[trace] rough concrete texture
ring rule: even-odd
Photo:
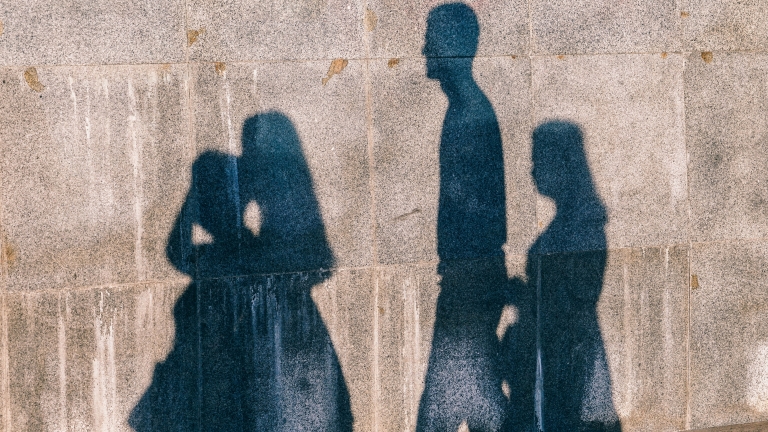
[[[731,0],[682,0],[680,4],[684,38],[683,42],[686,49],[691,50],[711,51],[718,50],[765,50],[768,45],[768,27],[766,23],[766,10],[763,4],[758,0],[745,1]]]
[[[180,62],[185,58],[185,23],[184,2],[180,0],[167,0],[152,2],[93,2],[78,0],[34,0],[21,2],[3,0],[0,8],[0,65],[41,64],[53,65],[74,64],[135,64]]]
[[[572,121],[581,127],[590,172],[594,179],[596,191],[607,209],[608,222],[606,228],[608,247],[627,247],[684,243],[687,237],[687,182],[682,80],[684,60],[680,55],[645,54],[614,56],[574,56],[533,58],[534,123],[539,124],[552,118]],[[539,227],[549,223],[549,198],[539,196]],[[591,245],[584,244],[582,248],[590,249]]]
[[[5,430],[127,430],[128,415],[151,379],[154,364],[165,357],[174,340],[173,304],[184,287],[184,283],[141,284],[124,288],[111,287],[73,291],[50,291],[8,294],[5,298],[7,313],[2,317],[7,329],[7,349],[8,375],[5,382],[8,406],[3,417]]]
[[[310,171],[312,184],[306,185],[308,190],[313,190],[318,201],[329,243],[334,252],[336,265],[343,267],[367,266],[371,264],[370,189],[369,181],[363,70],[365,65],[358,61],[351,61],[323,85],[322,80],[327,77],[331,61],[295,63],[204,63],[193,65],[191,86],[194,97],[194,145],[198,154],[210,150],[241,156],[249,139],[243,136],[245,122],[261,113],[278,113],[285,116],[294,129]],[[247,169],[248,162],[244,161],[241,168]],[[285,217],[302,217],[298,214],[291,216],[286,213]]]
[[[699,427],[753,422],[763,420],[768,403],[766,391],[768,380],[766,363],[768,359],[768,308],[766,304],[768,293],[763,286],[768,258],[768,249],[764,241],[736,242],[715,242],[693,246],[690,271],[697,276],[699,287],[691,292],[691,409],[692,426]]]
[[[442,2],[426,2],[414,0],[372,0],[367,4],[368,17],[366,29],[369,33],[371,56],[380,58],[421,57],[424,44],[424,35],[426,28],[425,18],[431,9]],[[504,0],[500,1],[476,1],[473,6],[481,26],[484,30],[480,37],[479,56],[497,56],[526,54],[528,49],[529,32],[528,23],[528,3],[522,0]],[[458,33],[454,37],[460,38],[462,34]]]
[[[186,79],[185,68],[180,65],[149,65],[125,67],[108,66],[87,68],[67,67],[36,67],[36,78],[45,88],[40,92],[34,91],[24,77],[25,69],[3,68],[0,103],[8,124],[0,130],[0,168],[3,172],[2,225],[10,254],[8,280],[10,290],[19,290],[102,285],[179,277],[165,259],[165,242],[185,193],[188,168],[194,157],[188,138]]]
[[[340,0],[100,2],[39,0],[0,2],[0,431],[80,431],[243,430],[410,431],[523,430],[678,431],[768,420],[768,302],[766,284],[768,83],[766,9],[761,1],[669,0],[636,1],[474,0],[463,6],[441,6],[445,1]]]
[[[688,59],[685,79],[686,91],[686,141],[690,156],[689,177],[691,184],[691,234],[696,241],[764,238],[768,232],[768,184],[763,174],[768,158],[763,150],[768,142],[768,119],[765,114],[768,109],[768,57],[759,54],[723,53],[713,54],[708,62],[697,53],[692,53]]]
[[[190,59],[206,61],[229,61],[307,59],[350,58],[363,58],[363,0],[257,0],[239,0],[224,2],[213,0],[193,0],[187,2],[188,17],[187,28]]]
[[[688,296],[687,289],[689,250],[685,245],[614,250],[609,254],[601,297],[597,307],[613,388],[613,401],[624,430],[641,431],[680,430],[685,428],[686,399],[687,395],[686,382],[688,323]],[[599,415],[598,404],[593,404],[593,416]]]
[[[618,2],[585,0],[570,1],[562,0],[530,0],[531,27],[533,40],[531,44],[534,52],[541,54],[618,53],[632,53],[676,51],[681,48],[679,33],[680,14],[675,0],[631,0]]]
[[[377,222],[377,252],[381,263],[395,263],[437,260],[435,227],[437,220],[439,177],[439,146],[442,117],[448,102],[437,83],[424,77],[424,61],[407,58],[393,64],[385,60],[371,61],[371,76],[377,84],[372,90],[372,104]],[[476,79],[494,106],[504,142],[505,175],[507,194],[508,245],[510,253],[523,254],[535,235],[535,197],[530,175],[530,101],[528,97],[530,85],[530,62],[526,59],[515,59],[505,56],[477,59],[475,63]],[[414,110],[395,109],[391,107],[410,107]],[[421,112],[419,117],[412,112]]]
[[[711,428],[692,430],[688,432],[760,432],[764,430],[768,427],[768,422],[755,422],[757,423],[752,423],[726,426]]]

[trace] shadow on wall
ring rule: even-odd
[[[440,142],[440,187],[437,234],[441,290],[438,299],[432,346],[417,422],[417,432],[456,431],[464,425],[469,431],[621,431],[621,427],[612,402],[610,377],[596,314],[606,260],[605,209],[594,188],[579,127],[569,122],[551,122],[540,125],[533,134],[533,176],[538,192],[554,200],[558,210],[552,223],[528,251],[527,281],[507,278],[502,247],[506,240],[505,189],[501,134],[493,107],[472,77],[472,62],[478,45],[479,25],[472,8],[460,3],[438,6],[429,13],[423,53],[427,58],[427,76],[438,81],[449,101]],[[510,311],[516,314],[516,321],[503,333],[496,333],[503,314]]]
[[[174,307],[176,334],[174,346],[167,358],[155,368],[152,383],[130,415],[129,424],[137,431],[352,431],[349,396],[329,334],[309,293],[313,286],[327,279],[334,264],[301,144],[291,121],[279,112],[267,112],[248,119],[243,126],[243,152],[241,157],[209,151],[200,155],[193,165],[190,191],[168,239],[167,256],[176,267],[194,279]],[[247,223],[245,214],[261,221],[257,227]]]
[[[417,432],[456,431],[463,422],[473,431],[500,431],[508,417],[508,401],[502,390],[503,370],[503,354],[496,330],[506,299],[507,279],[502,246],[506,240],[505,194],[502,144],[498,122],[492,105],[472,77],[472,64],[479,36],[479,25],[473,11],[464,4],[448,4],[433,9],[428,16],[424,49],[427,77],[438,81],[449,100],[440,141],[440,183],[437,229],[438,271],[441,277],[441,290],[438,298],[432,344],[424,390],[419,406]]]
[[[579,127],[572,123],[561,121],[551,121],[538,126],[533,133],[533,179],[539,193],[554,200],[556,211],[554,219],[529,250],[527,269],[528,286],[521,284],[515,291],[526,293],[518,298],[519,307],[537,311],[537,332],[535,402],[541,424],[545,430],[621,432],[621,425],[613,404],[611,380],[596,309],[602,289],[607,255],[604,229],[607,219],[605,208],[595,190],[583,146],[583,136]],[[514,342],[510,340],[509,347],[514,349]]]

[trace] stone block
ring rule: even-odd
[[[685,432],[760,432],[768,428],[768,422],[756,422],[758,423],[741,424],[737,425],[733,425],[711,428],[692,430]]]
[[[196,60],[230,62],[260,60],[315,60],[339,58],[358,59],[363,57],[363,2],[359,0],[261,0],[257,1],[241,0],[222,2],[211,0],[193,0],[188,3],[188,40],[191,59]]]
[[[0,65],[53,65],[165,63],[184,61],[185,55],[184,1],[179,0],[165,0],[148,3],[126,2],[87,2],[76,0],[59,1],[51,0],[32,0],[23,2],[3,1],[0,15]]]
[[[768,265],[768,245],[763,241],[743,242],[715,242],[704,244],[694,244],[691,260],[691,278],[690,395],[691,429],[764,421],[768,420],[768,294],[763,283]]]
[[[687,180],[682,98],[683,57],[679,55],[657,55],[650,55],[537,57],[533,59],[533,77],[534,123],[541,133],[541,144],[549,142],[564,146],[583,162],[565,171],[556,168],[554,159],[547,159],[542,153],[541,166],[535,162],[534,171],[541,168],[539,176],[545,191],[540,191],[537,208],[539,228],[545,228],[555,217],[556,204],[548,196],[564,202],[558,204],[564,211],[568,205],[583,205],[568,198],[574,192],[596,194],[598,199],[590,205],[595,214],[594,221],[605,225],[605,238],[563,237],[561,244],[542,245],[542,253],[557,250],[584,250],[623,247],[682,243],[687,240]]]
[[[0,376],[0,383],[2,383],[3,392],[0,398],[0,423],[3,430],[10,430],[10,420],[11,404],[9,398],[8,386],[9,380],[9,353],[7,325],[8,321],[8,317],[6,312],[7,308],[5,289],[4,274],[0,276],[0,285],[3,289],[3,293],[0,297],[0,305],[2,308],[2,312],[0,315],[0,366],[4,372]]]
[[[0,110],[7,114],[7,126],[0,131],[0,168],[3,173],[1,224],[7,243],[10,290],[98,285],[180,276],[169,264],[165,256],[165,244],[178,208],[183,200],[187,169],[193,155],[188,146],[188,125],[185,69],[180,66],[106,66],[102,67],[55,67],[34,69],[2,68]]]
[[[254,202],[261,219],[244,237],[253,238],[255,232],[278,237],[254,238],[265,245],[282,235],[285,253],[298,253],[273,265],[264,262],[255,268],[234,273],[275,272],[349,266],[362,266],[371,263],[370,192],[362,62],[356,61],[337,63],[333,73],[328,72],[330,61],[319,62],[244,64],[198,64],[193,67],[195,108],[194,119],[195,141],[200,169],[206,164],[221,165],[219,175],[206,174],[198,188],[199,214],[191,216],[193,222],[200,222],[206,206],[217,212],[218,198],[227,199],[226,195],[240,195],[239,212],[245,213]],[[281,248],[276,246],[258,253],[277,258]],[[240,252],[256,252],[261,246],[255,245]],[[224,177],[240,176],[237,185]],[[239,223],[234,215],[232,221],[220,223],[233,226]],[[217,226],[206,226],[206,230],[215,230]],[[289,239],[304,233],[303,238]],[[324,82],[326,75],[333,77]]]
[[[544,427],[567,431],[585,427],[630,431],[675,431],[684,428],[686,407],[686,371],[688,250],[684,246],[544,255],[514,256],[505,269],[492,260],[384,267],[379,271],[377,304],[378,352],[379,427],[412,431],[420,421],[420,427],[443,425],[453,431],[465,420],[470,427],[504,422],[515,430],[527,430],[543,420]],[[541,379],[536,374],[537,344],[541,366]],[[538,403],[533,396],[537,385],[542,396]]]
[[[166,355],[172,344],[174,327],[171,312],[174,302],[183,289],[183,284],[158,284],[125,288],[109,288],[80,291],[40,292],[8,294],[6,298],[8,338],[10,420],[10,430],[37,430],[41,431],[106,429],[125,431],[130,430],[127,423],[130,412],[151,380],[153,365]]]
[[[759,54],[717,53],[709,57],[693,52],[688,59],[685,73],[686,139],[690,159],[689,170],[692,238],[696,241],[735,239],[762,238],[768,234],[768,184],[766,180],[768,160],[768,115],[768,103],[764,97],[768,92],[768,56]]]
[[[763,4],[758,0],[747,1],[729,0],[683,0],[680,5],[681,11],[685,51],[747,50],[751,51],[764,50],[768,47],[768,28],[767,21],[768,15]]]
[[[425,39],[426,24],[429,13],[443,3],[450,2],[432,2],[381,0],[368,1],[367,12],[371,25],[367,27],[371,56],[375,58],[410,58],[422,56]],[[506,0],[493,2],[474,2],[470,5],[478,18],[480,36],[477,56],[518,55],[528,53],[529,32],[528,25],[528,7],[526,1],[516,0]],[[463,35],[455,35],[459,39]]]
[[[378,345],[375,355],[377,378],[373,384],[376,392],[377,426],[382,430],[416,430],[420,399],[424,388],[424,380],[430,353],[437,298],[439,294],[439,278],[436,272],[436,266],[431,264],[420,265],[409,264],[384,267],[377,272],[377,293],[375,322],[377,327]]]
[[[372,82],[378,83],[372,90],[372,99],[377,231],[377,250],[380,263],[396,263],[437,260],[437,224],[439,200],[441,135],[448,102],[437,82],[426,78],[422,59],[403,59],[396,63],[381,60],[371,61]],[[507,252],[512,254],[526,251],[535,234],[535,200],[530,174],[530,66],[528,60],[501,57],[474,59],[474,78],[491,103],[494,113],[487,113],[490,122],[494,114],[501,133],[504,182],[506,186]],[[481,154],[475,159],[488,158],[488,154]],[[447,171],[446,176],[455,175]]]
[[[374,430],[374,421],[379,407],[375,404],[374,381],[375,335],[377,331],[374,326],[375,308],[375,291],[374,270],[360,270],[336,271],[328,281],[313,288],[312,297],[327,328],[341,366],[341,370],[350,396],[353,430]]]
[[[637,53],[671,51],[678,51],[681,47],[679,36],[680,14],[676,0],[633,0],[618,2],[613,2],[586,0],[570,1],[562,0],[533,0],[531,3],[532,51],[538,54]]]
[[[602,288],[596,310],[607,359],[613,402],[623,431],[677,431],[685,428],[687,391],[686,384],[688,321],[688,248],[683,245],[615,250],[609,251]],[[596,420],[605,418],[599,390],[606,382],[596,362],[589,382],[590,386],[583,394],[592,398],[585,398],[581,407],[581,417]]]

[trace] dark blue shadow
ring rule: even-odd
[[[243,155],[238,157],[216,152],[202,153],[193,164],[191,188],[167,242],[167,257],[178,269],[194,278],[174,307],[176,334],[173,349],[164,361],[156,365],[152,383],[130,415],[129,424],[137,431],[352,431],[352,419],[348,392],[327,329],[310,295],[312,287],[330,277],[335,258],[328,245],[311,178],[296,130],[287,117],[275,111],[248,118],[243,127]],[[247,228],[243,215],[249,203],[258,205],[261,221],[257,235]],[[193,244],[194,225],[210,234],[208,244]]]
[[[460,2],[437,7],[429,13],[424,50],[428,77],[437,80],[449,100],[440,142],[440,187],[437,234],[437,245],[441,280],[431,352],[418,417],[417,432],[456,431],[464,422],[470,431],[621,431],[621,427],[612,402],[611,382],[596,313],[606,262],[605,209],[594,188],[583,147],[581,129],[569,122],[551,122],[540,125],[533,134],[533,178],[539,193],[554,200],[557,207],[556,217],[530,249],[527,261],[527,281],[507,278],[502,245],[506,242],[505,185],[502,141],[495,110],[472,76],[472,65],[478,42],[480,28],[473,10]],[[499,337],[497,331],[505,307],[513,307],[516,321]]]
[[[504,168],[500,129],[492,105],[473,78],[472,65],[479,37],[479,25],[473,11],[464,4],[448,4],[433,9],[429,14],[423,52],[426,57],[427,76],[438,81],[449,101],[440,141],[440,185],[437,230],[438,269],[441,279],[433,338],[426,379],[418,413],[417,432],[456,431],[464,421],[472,431],[500,431],[508,417],[508,401],[502,390],[504,356],[495,331],[506,299],[508,283],[502,247],[506,240]]]
[[[596,308],[602,289],[607,256],[605,229],[607,217],[605,208],[595,189],[584,150],[583,135],[578,125],[565,121],[551,121],[538,126],[533,133],[533,179],[539,193],[554,200],[557,215],[529,250],[527,270],[528,293],[535,293],[517,307],[537,311],[538,342],[536,358],[538,372],[534,392],[540,426],[546,431],[621,431],[621,425],[612,401],[611,380]]]

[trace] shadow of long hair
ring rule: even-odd
[[[152,383],[130,415],[129,424],[137,431],[253,431],[304,430],[351,431],[352,423],[349,396],[329,334],[310,294],[312,287],[330,277],[334,258],[327,241],[310,173],[294,125],[284,114],[269,111],[246,120],[243,129],[243,154],[239,157],[217,152],[201,153],[192,167],[192,185],[167,242],[166,252],[171,264],[194,279],[173,308],[176,328],[174,346],[167,358],[156,366]],[[244,215],[248,211],[254,212],[258,227],[249,226]],[[205,233],[206,241],[193,242],[194,230]]]
[[[583,136],[579,125],[566,121],[549,121],[538,126],[533,133],[533,179],[538,192],[554,201],[556,208],[555,217],[531,248],[528,257],[527,273],[529,284],[528,294],[536,293],[535,297],[528,297],[528,303],[522,303],[527,314],[535,308],[537,327],[536,357],[524,356],[530,370],[536,361],[536,383],[533,389],[539,426],[545,430],[582,431],[621,431],[621,425],[613,403],[610,374],[596,308],[602,289],[607,256],[605,226],[607,219],[605,207],[595,189],[585,152]]]

